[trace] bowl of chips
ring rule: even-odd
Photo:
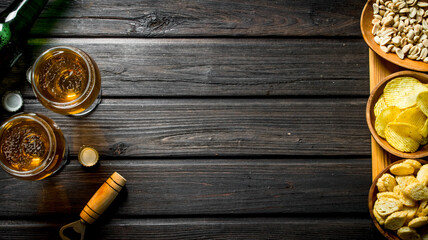
[[[369,129],[376,142],[386,151],[396,156],[403,158],[422,158],[428,156],[428,75],[419,72],[409,71],[401,71],[392,74],[383,79],[372,91],[368,100],[366,110],[366,118]]]
[[[374,224],[379,231],[383,235],[388,239],[400,240],[417,239],[426,239],[428,235],[428,168],[427,161],[419,159],[403,159],[395,162],[386,167],[382,172],[377,175],[372,184],[369,192],[368,201],[369,211]]]

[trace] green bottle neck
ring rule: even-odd
[[[11,29],[18,31],[28,31],[39,15],[49,0],[16,0],[6,9],[0,13],[0,23],[7,23]]]

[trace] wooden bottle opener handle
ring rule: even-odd
[[[104,183],[97,191],[92,197],[86,205],[80,214],[81,221],[88,224],[92,224],[108,207],[113,201],[119,193],[125,184],[126,183],[126,179],[122,177],[118,172],[114,172]]]

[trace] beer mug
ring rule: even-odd
[[[27,77],[37,98],[43,106],[57,113],[66,115],[81,116],[85,115],[94,110],[101,100],[101,79],[99,70],[94,60],[87,54],[78,48],[65,46],[58,46],[47,50],[39,56],[27,72]]]
[[[32,113],[21,113],[13,116],[6,120],[0,127],[0,165],[6,172],[15,177],[26,180],[39,180],[47,177],[58,171],[67,161],[68,150],[65,139],[62,132],[55,122],[44,115]]]

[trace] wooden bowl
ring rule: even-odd
[[[384,139],[380,137],[377,133],[375,129],[375,123],[374,106],[382,94],[385,87],[388,82],[393,79],[397,77],[401,77],[406,76],[413,77],[419,80],[420,82],[428,84],[428,75],[422,73],[411,71],[401,71],[392,74],[383,79],[372,91],[368,100],[366,108],[366,120],[370,131],[372,135],[375,140],[383,149],[392,154],[399,157],[404,158],[422,158],[428,156],[428,144],[421,146],[416,152],[412,153],[407,153],[399,151],[394,148]]]
[[[402,60],[394,53],[386,53],[381,50],[380,46],[374,40],[374,36],[372,33],[373,23],[372,25],[373,13],[373,8],[372,6],[375,0],[368,0],[363,10],[360,21],[360,26],[363,38],[369,47],[380,56],[388,61],[405,68],[418,71],[427,72],[428,70],[428,63],[424,63],[423,61],[419,61],[413,60],[406,58]]]
[[[378,191],[376,184],[379,178],[385,173],[390,173],[389,169],[394,165],[402,162],[406,160],[407,159],[402,159],[404,160],[399,160],[387,166],[382,172],[377,175],[373,182],[369,191],[368,202],[369,211],[373,222],[376,227],[380,232],[380,233],[388,239],[393,240],[402,240],[397,236],[396,232],[391,230],[385,229],[379,224],[373,214],[373,210],[374,204],[377,199],[377,195]],[[413,159],[418,161],[423,165],[428,163],[428,161],[427,161],[420,159]]]

